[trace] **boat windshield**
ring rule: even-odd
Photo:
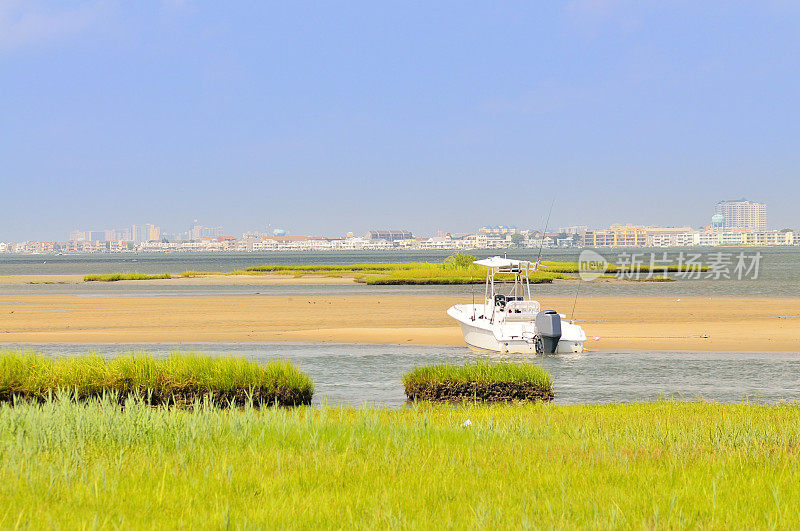
[[[523,320],[527,321],[535,319],[540,310],[540,306],[539,302],[530,300],[508,301],[506,304],[506,320]]]

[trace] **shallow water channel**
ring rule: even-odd
[[[800,353],[656,352],[613,352],[601,351],[570,355],[539,356],[527,358],[548,370],[552,374],[556,395],[555,402],[562,404],[648,401],[664,397],[732,402],[752,401],[769,403],[800,400]],[[340,404],[400,407],[406,402],[401,379],[404,373],[416,366],[446,362],[457,363],[471,362],[486,357],[462,347],[432,347],[358,344],[268,343],[184,343],[180,344],[47,344],[3,345],[12,348],[28,348],[54,355],[73,355],[94,351],[107,356],[134,350],[145,350],[156,355],[164,355],[177,349],[185,351],[193,350],[214,355],[242,355],[255,360],[288,359],[308,373],[316,384],[314,404]],[[507,356],[494,355],[491,359],[522,359],[519,355]]]

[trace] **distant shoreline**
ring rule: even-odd
[[[120,251],[62,252],[22,252],[0,251],[0,260],[4,257],[55,259],[61,258],[126,257],[144,256],[148,257],[169,256],[258,256],[311,255],[315,254],[335,256],[340,255],[376,254],[381,255],[413,254],[424,255],[448,255],[456,253],[478,254],[482,256],[497,255],[523,255],[538,254],[539,246],[524,247],[438,248],[352,248],[331,249],[319,248],[311,249],[287,248],[248,250],[227,249],[223,250],[195,249],[143,249]],[[686,251],[709,252],[731,252],[739,250],[783,250],[800,252],[800,242],[792,244],[763,245],[759,244],[721,244],[717,245],[647,246],[544,246],[542,250],[545,256],[549,253],[572,253],[576,255],[586,249],[601,252],[675,252]]]

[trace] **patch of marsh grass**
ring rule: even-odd
[[[454,284],[482,284],[486,277],[486,268],[473,264],[476,257],[457,253],[440,263],[415,262],[407,263],[332,265],[312,265],[296,266],[274,265],[250,267],[246,271],[250,273],[270,273],[293,274],[296,278],[308,274],[353,273],[355,281],[371,285],[415,285]],[[532,283],[548,283],[555,279],[568,278],[557,272],[539,271],[531,273],[530,279]],[[512,275],[498,275],[497,280],[510,280]]]
[[[476,363],[463,365],[445,364],[417,367],[402,378],[408,400],[459,401],[510,401],[533,400],[552,400],[554,396],[551,377],[543,368],[531,363],[477,361]]]
[[[127,280],[144,280],[167,279],[173,278],[168,273],[151,275],[138,273],[120,273],[116,274],[95,274],[85,275],[83,279],[85,282],[96,281],[109,282]]]
[[[672,282],[676,280],[666,275],[652,275],[654,276],[649,276],[637,278],[633,278],[629,280],[641,282]]]
[[[290,275],[294,278],[300,278],[307,275],[320,275],[326,277],[337,278],[345,274],[352,274],[355,281],[371,285],[417,285],[480,284],[484,282],[486,277],[486,269],[473,263],[476,257],[456,252],[441,263],[422,262],[355,264],[340,265],[332,264],[316,264],[296,266],[284,265],[274,265],[254,266],[231,272],[202,272],[189,270],[178,274],[182,278],[190,278],[211,275],[266,275],[271,274]],[[579,270],[579,264],[575,262],[542,261],[542,268],[530,274],[530,281],[535,284],[550,283],[554,280],[574,279]],[[167,275],[113,274],[115,275],[87,275],[84,280],[102,280],[106,281],[125,280],[142,280],[171,277]],[[641,273],[658,272],[675,272],[695,270],[687,266],[674,265],[660,266],[637,265],[633,270]],[[605,270],[609,273],[623,273],[631,271],[631,267],[609,264]],[[512,275],[497,275],[497,280],[512,280]]]
[[[81,400],[113,392],[122,398],[138,394],[145,396],[151,404],[186,404],[204,396],[221,405],[241,405],[250,400],[258,404],[298,405],[311,403],[314,387],[310,378],[288,362],[276,361],[262,364],[240,357],[214,357],[193,353],[175,353],[160,359],[145,353],[135,353],[108,359],[92,354],[68,357],[52,358],[30,351],[0,351],[0,401],[11,402],[16,397],[41,401],[59,390],[68,390]]]

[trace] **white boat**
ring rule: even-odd
[[[586,337],[583,329],[572,321],[568,321],[565,315],[549,310],[542,311],[538,302],[531,299],[529,274],[539,267],[529,262],[496,256],[473,262],[487,268],[484,303],[458,304],[447,309],[447,314],[459,322],[467,345],[472,349],[508,353],[582,353]],[[513,283],[496,281],[495,275],[513,275]]]

